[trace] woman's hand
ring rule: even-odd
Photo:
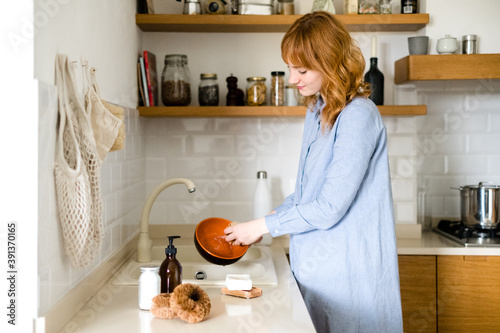
[[[234,245],[251,245],[257,243],[261,241],[263,235],[269,232],[266,225],[264,217],[251,221],[243,223],[239,223],[232,226],[226,228],[224,232],[226,235],[226,241],[231,242],[232,240]]]

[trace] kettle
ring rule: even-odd
[[[201,14],[201,5],[199,0],[184,0],[184,3],[183,14],[192,15],[196,15]],[[180,2],[183,0],[178,0],[176,1]]]

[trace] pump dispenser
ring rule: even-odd
[[[168,236],[169,244],[167,248],[165,248],[166,259],[163,262],[160,267],[159,273],[161,281],[161,293],[170,293],[174,290],[177,285],[182,284],[182,266],[176,258],[177,249],[173,246],[173,240],[181,236]]]

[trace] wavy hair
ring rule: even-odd
[[[355,40],[353,40],[344,25],[328,12],[319,11],[306,14],[297,20],[284,36],[281,45],[281,54],[285,63],[315,71],[322,73],[323,79],[320,93],[326,103],[322,112],[321,125],[323,131],[332,127],[340,113],[353,98],[359,96],[367,97],[370,93],[368,85],[363,78],[363,74],[365,67],[365,60]],[[309,106],[313,105],[318,100],[316,95],[304,97],[302,101]]]

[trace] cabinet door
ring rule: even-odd
[[[438,256],[438,326],[439,332],[500,332],[500,257],[496,256]]]
[[[399,255],[399,269],[404,333],[421,332],[436,332],[436,256],[421,256]]]

